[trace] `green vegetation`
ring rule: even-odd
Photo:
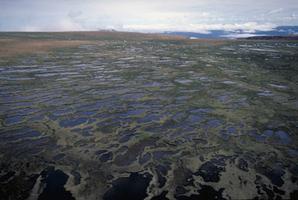
[[[34,53],[12,57],[2,57],[0,63],[0,158],[0,196],[24,198],[30,194],[40,172],[51,166],[61,170],[70,177],[64,187],[76,198],[91,199],[95,197],[101,198],[119,177],[129,177],[132,172],[147,173],[155,177],[148,188],[148,196],[152,197],[166,191],[169,199],[184,199],[189,196],[207,188],[227,199],[247,198],[290,198],[298,188],[297,182],[298,176],[298,43],[294,41],[210,41],[206,40],[192,41],[176,38],[161,38],[139,34],[135,38],[128,34],[118,35],[109,34],[103,35],[76,33],[41,33],[37,34],[21,33],[1,33],[0,38],[49,40],[71,39],[89,41],[90,43],[56,49],[38,54]],[[14,184],[16,188],[25,188],[20,193],[14,195],[11,188]]]

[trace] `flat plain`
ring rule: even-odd
[[[173,199],[182,200],[205,199],[292,199],[298,198],[298,41],[268,40],[191,40],[172,36],[148,34],[109,32],[72,32],[66,33],[0,33],[0,199],[66,199],[140,200],[145,199],[160,200]]]

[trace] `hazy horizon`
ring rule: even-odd
[[[27,31],[31,32],[58,31],[94,31],[106,29],[113,29],[119,31],[150,32],[179,31],[186,31],[203,33],[207,33],[211,30],[220,30],[233,31],[241,29],[248,33],[253,33],[256,31],[266,31],[271,30],[278,26],[283,26],[287,25],[292,26],[298,25],[298,4],[293,0],[280,1],[280,0],[247,1],[241,0],[222,1],[216,0],[206,0],[196,1],[192,0],[178,1],[176,0],[172,1],[166,0],[161,2],[156,0],[150,1],[135,1],[131,0],[117,1],[113,0],[109,1],[105,0],[101,1],[89,0],[83,2],[76,0],[72,1],[68,0],[59,1],[55,0],[51,1],[47,0],[41,2],[33,0],[19,0],[13,1],[1,0],[0,27],[0,31]]]

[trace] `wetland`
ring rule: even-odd
[[[237,199],[298,199],[298,41],[262,40],[189,40],[173,36],[111,32],[105,33],[0,33],[0,199],[27,199],[31,200],[58,199],[150,200]]]

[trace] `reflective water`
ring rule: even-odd
[[[47,199],[51,188],[59,188],[60,193],[70,199],[113,199],[123,196],[132,199],[173,199],[222,198],[226,199],[279,198],[289,198],[298,192],[298,158],[297,154],[298,136],[298,45],[287,42],[260,42],[230,41],[220,45],[171,41],[133,41],[110,40],[103,43],[58,50],[47,54],[31,55],[10,59],[2,59],[0,65],[0,101],[1,119],[0,137],[1,167],[0,176],[1,192],[3,197],[13,196],[14,186],[23,190],[17,194],[23,197],[29,197],[45,169],[55,167],[44,180],[50,182],[39,194],[39,199]]]

